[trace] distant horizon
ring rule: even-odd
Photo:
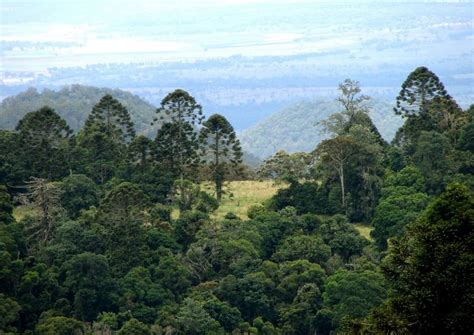
[[[232,57],[291,56],[332,52],[347,52],[364,51],[358,57],[372,57],[374,64],[381,62],[374,57],[393,47],[412,48],[413,55],[398,55],[401,61],[416,57],[440,61],[434,42],[449,42],[458,48],[462,46],[464,50],[451,50],[446,56],[474,52],[472,31],[474,27],[472,2],[450,1],[428,1],[415,3],[386,1],[374,3],[367,1],[360,3],[309,1],[283,1],[235,0],[179,1],[175,3],[139,1],[132,4],[122,1],[81,2],[39,1],[10,1],[2,1],[1,14],[2,45],[1,55],[4,71],[21,71],[45,72],[47,68],[83,66],[100,63],[181,62]],[[431,6],[437,10],[430,11]]]
[[[157,106],[167,93],[176,88],[187,89],[210,113],[223,113],[238,130],[247,129],[277,111],[298,101],[331,98],[337,94],[337,84],[348,78],[359,81],[365,94],[393,101],[407,75],[419,66],[426,66],[437,75],[462,107],[466,107],[474,101],[474,9],[472,1],[435,1],[415,2],[401,1],[358,2],[235,0],[129,2],[125,1],[94,1],[68,2],[53,0],[2,1],[0,99],[22,92],[29,87],[59,89],[65,85],[78,84],[127,90]]]

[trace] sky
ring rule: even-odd
[[[157,1],[89,0],[75,1],[53,0],[1,0],[1,58],[3,71],[44,71],[47,67],[83,65],[104,62],[183,61],[240,55],[252,57],[267,56],[281,56],[351,50],[371,41],[405,43],[428,42],[450,34],[463,34],[468,52],[472,51],[474,25],[473,18],[473,3],[465,1],[426,1],[414,7],[412,1],[357,1],[273,0],[199,0]],[[396,16],[400,10],[396,7],[409,7],[407,20]],[[423,13],[423,3],[431,5],[427,12]],[[450,9],[444,13],[443,6]]]

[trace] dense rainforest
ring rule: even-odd
[[[281,151],[264,161],[256,171],[242,163],[242,148],[233,126],[219,113],[205,118],[202,105],[180,88],[167,95],[148,122],[150,129],[158,128],[153,138],[139,135],[128,108],[109,92],[96,101],[82,128],[72,127],[48,105],[33,111],[16,111],[23,116],[13,130],[0,130],[0,334],[323,334],[471,334],[474,330],[474,105],[463,111],[435,74],[425,67],[418,67],[403,81],[393,113],[402,116],[404,121],[391,144],[385,141],[370,117],[370,97],[364,95],[357,81],[347,79],[338,86],[340,110],[312,127],[316,135],[322,129],[328,136],[311,151],[290,154]],[[245,218],[230,211],[222,219],[213,215],[226,197],[233,197],[228,181],[270,179],[281,186],[274,196],[249,208]],[[370,237],[359,234],[356,223],[371,227]]]

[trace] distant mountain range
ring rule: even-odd
[[[100,88],[80,85],[69,85],[57,91],[45,89],[40,92],[33,87],[17,95],[6,98],[1,102],[0,109],[0,129],[13,129],[19,121],[26,113],[37,110],[46,105],[56,110],[56,112],[68,122],[69,126],[75,130],[80,129],[94,106],[104,95],[110,94],[120,101],[129,111],[137,132],[145,134],[151,134],[153,130],[151,122],[155,116],[156,107],[137,96],[129,92],[117,89]]]
[[[263,159],[273,154],[279,150],[284,150],[288,152],[311,151],[328,135],[323,133],[321,128],[318,126],[318,122],[337,112],[341,111],[341,106],[336,100],[320,100],[318,101],[303,101],[286,107],[264,119],[241,133],[239,137],[241,140],[243,149],[250,154]],[[401,118],[393,113],[393,104],[387,101],[381,100],[373,100],[371,106],[372,106],[370,115],[383,137],[389,141],[393,138],[398,128],[402,125],[403,121]]]

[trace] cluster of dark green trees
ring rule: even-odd
[[[340,85],[342,110],[321,124],[332,135],[310,153],[287,154],[282,151],[266,161],[258,172],[262,178],[272,178],[289,183],[265,204],[252,206],[245,220],[229,212],[222,221],[210,218],[225,193],[224,180],[242,176],[241,149],[232,126],[220,114],[204,119],[201,106],[186,92],[178,89],[163,99],[155,122],[160,124],[155,140],[136,135],[127,109],[111,96],[104,96],[93,109],[83,128],[76,135],[50,107],[26,114],[14,131],[0,131],[0,327],[0,333],[71,334],[457,334],[473,332],[474,260],[474,200],[472,195],[474,166],[474,108],[463,112],[445,90],[438,78],[426,68],[418,68],[407,78],[398,97],[396,111],[407,119],[391,145],[384,141],[369,117],[368,97],[361,94],[359,84],[348,79]],[[373,225],[372,241],[360,235],[353,222]],[[202,191],[199,181],[213,181],[214,195]]]

